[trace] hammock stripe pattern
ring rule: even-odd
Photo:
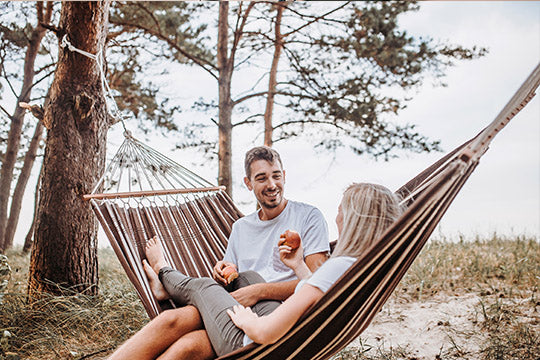
[[[540,66],[539,64],[494,121],[476,136],[425,170],[397,191],[409,208],[382,236],[325,294],[322,299],[312,306],[289,332],[274,344],[268,345],[251,344],[219,359],[328,359],[357,337],[366,328],[389,297],[433,232],[441,218],[473,171],[495,135],[529,102],[540,83]],[[150,212],[139,207],[126,210],[128,214],[114,218],[103,213],[110,213],[114,206],[106,203],[110,200],[96,198],[92,199],[96,213],[112,243],[117,242],[117,248],[129,248],[129,255],[117,254],[135,285],[144,304],[152,304],[152,297],[147,288],[144,273],[140,270],[141,248],[147,238],[157,232],[163,237],[165,251],[170,262],[179,269],[187,261],[182,256],[197,258],[206,246],[215,249],[210,243],[221,237],[206,238],[214,229],[215,223],[205,219],[204,214],[219,217],[216,213],[226,210],[225,221],[230,226],[236,216],[241,216],[223,190],[213,191],[203,195],[200,191],[189,195],[195,197],[179,201],[188,211],[183,214],[188,218],[187,212],[199,214],[193,217],[198,230],[189,231],[194,237],[176,238],[183,231],[171,232],[170,228],[180,228],[182,223],[170,223],[155,215],[170,211],[154,209]],[[178,251],[172,254],[170,242],[190,243],[185,252]],[[133,222],[141,225],[140,229],[120,235],[117,228],[131,228]],[[223,226],[221,234],[226,237],[227,226]],[[129,240],[130,236],[137,237],[136,241]],[[192,244],[192,240],[202,246]]]
[[[211,270],[215,263],[223,258],[232,224],[242,215],[222,187],[215,186],[168,158],[140,142],[127,133],[126,138],[95,189],[93,194],[85,196],[91,203],[99,221],[128,277],[133,284],[148,314],[152,319],[162,311],[160,304],[153,298],[142,264],[145,255],[144,248],[147,240],[157,234],[161,240],[166,260],[180,271],[194,277],[211,276]],[[101,188],[111,192],[96,193]],[[119,189],[128,190],[122,193]]]

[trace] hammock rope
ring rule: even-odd
[[[124,120],[129,118],[130,116],[120,111],[114,98],[113,93],[107,81],[104,71],[104,57],[102,48],[98,49],[97,53],[93,54],[73,46],[69,40],[69,39],[66,33],[62,38],[60,45],[62,48],[66,48],[72,52],[76,52],[93,60],[96,61],[99,72],[102,87],[106,100],[105,104],[108,112],[113,118],[120,121],[125,131],[127,131]]]

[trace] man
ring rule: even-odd
[[[261,146],[252,149],[246,153],[244,182],[249,190],[253,192],[260,206],[259,210],[236,221],[233,225],[224,259],[216,264],[213,271],[214,280],[226,286],[222,273],[223,268],[228,265],[237,266],[239,272],[253,270],[262,276],[267,283],[251,285],[232,292],[233,297],[244,306],[251,306],[263,299],[284,300],[292,294],[298,281],[293,271],[281,262],[277,243],[281,234],[288,230],[298,231],[303,243],[305,261],[312,272],[326,260],[329,249],[328,232],[327,225],[321,212],[313,206],[287,199],[283,196],[285,181],[285,174],[279,154],[269,147]]]
[[[295,230],[300,234],[304,250],[305,262],[313,273],[327,258],[329,250],[327,223],[319,210],[313,206],[289,200],[284,197],[285,174],[279,154],[273,149],[264,146],[253,148],[246,153],[244,182],[250,191],[254,193],[260,207],[257,211],[238,220],[233,225],[224,259],[216,264],[213,270],[213,279],[226,286],[222,271],[228,265],[234,265],[240,273],[250,270],[259,273],[266,282],[247,285],[239,285],[241,278],[237,279],[232,296],[244,306],[267,306],[265,300],[284,300],[292,294],[298,281],[293,271],[281,262],[277,245],[281,234],[288,230]],[[152,359],[161,354],[160,359],[207,359],[216,357],[213,350],[197,310],[192,305],[176,309],[164,311],[115,352],[111,359],[125,359],[135,356],[141,359]],[[177,334],[185,334],[188,328],[190,332],[179,338]]]

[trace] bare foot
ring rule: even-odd
[[[155,236],[148,240],[146,244],[145,251],[148,262],[154,270],[157,275],[160,269],[169,265],[164,258],[162,249],[157,236]]]
[[[143,262],[143,267],[149,281],[151,291],[155,298],[159,301],[166,300],[170,298],[170,296],[160,281],[158,275],[154,270],[149,264],[146,258]]]

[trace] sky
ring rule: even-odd
[[[317,206],[327,218],[331,239],[337,238],[337,229],[334,222],[342,192],[351,182],[376,182],[395,190],[439,158],[476,134],[494,119],[526,78],[540,61],[540,2],[466,1],[420,1],[420,11],[402,16],[399,23],[411,35],[428,36],[437,41],[466,46],[480,46],[488,48],[489,54],[479,59],[457,63],[446,71],[445,87],[435,87],[428,81],[413,94],[413,98],[399,116],[399,123],[416,124],[418,131],[432,139],[439,139],[444,152],[427,154],[400,153],[400,157],[386,162],[357,156],[344,149],[332,154],[316,153],[304,139],[276,143],[274,147],[280,152],[286,172],[285,196],[290,199],[306,202]],[[433,237],[453,240],[489,236],[495,233],[508,236],[523,235],[538,237],[540,233],[540,100],[537,95],[509,124],[495,139],[475,171],[441,221]],[[256,137],[252,130],[234,132],[233,154],[234,200],[245,214],[255,210],[254,197],[243,184],[243,155],[250,147],[262,144],[262,137]],[[188,71],[170,73],[163,86],[165,94],[189,104],[210,90],[217,91],[213,79],[201,79],[197,71],[192,68]],[[164,141],[162,137],[149,137],[141,140],[214,183],[217,176],[217,166],[208,166],[200,154],[188,151],[172,150],[174,138]],[[27,227],[31,219],[33,194],[27,194],[21,214],[21,224],[16,234],[15,244],[23,242]],[[123,140],[120,124],[109,131],[108,152],[110,159]],[[190,84],[189,92],[178,94],[176,84]],[[99,246],[107,246],[108,242],[101,233]],[[188,112],[182,115],[196,117],[202,115]],[[137,129],[132,129],[137,138]]]

